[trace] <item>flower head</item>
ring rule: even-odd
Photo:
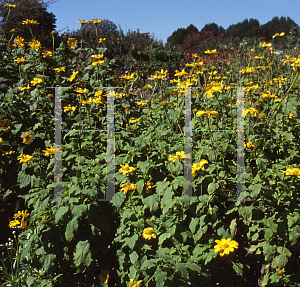
[[[40,46],[41,48],[41,43],[37,40],[31,40],[33,41],[29,42],[29,44],[31,48],[35,48],[37,52]]]
[[[139,287],[141,282],[143,282],[143,280],[137,281],[135,284],[133,279],[130,279],[129,287]]]
[[[17,7],[15,6],[17,5],[9,4],[5,2],[5,5],[9,7],[13,8]]]
[[[149,228],[145,228],[142,233],[143,238],[147,240],[151,240],[152,238],[156,238],[156,234],[154,232],[152,227],[147,227]]]
[[[109,275],[109,271],[103,270],[101,268],[101,273],[99,275],[99,279],[101,283],[108,283]]]
[[[23,161],[25,163],[32,160],[33,156],[28,155],[24,155],[22,154],[21,153],[20,158],[18,158],[20,165]]]
[[[127,163],[126,165],[121,165],[121,169],[120,167],[119,172],[123,174],[123,175],[129,173],[132,175],[134,174],[135,167],[134,169],[134,167],[130,167]]]
[[[76,38],[68,38],[67,43],[68,47],[72,49],[76,49],[74,47],[78,46],[77,45],[77,40],[74,39]]]
[[[227,255],[231,252],[234,252],[234,248],[236,248],[237,249],[239,245],[236,241],[229,239],[231,238],[225,239],[224,238],[220,240],[216,240],[214,241],[218,244],[214,246],[215,250],[215,254],[216,253],[220,251],[220,256],[223,257],[226,253]]]
[[[32,135],[28,132],[26,132],[23,136],[23,142],[24,144],[28,144],[32,142]]]
[[[300,177],[300,169],[296,168],[294,168],[290,165],[289,167],[291,167],[285,171],[281,172],[284,174],[289,175],[296,175],[299,179]]]
[[[36,24],[40,24],[38,22],[32,19],[30,20],[26,19],[28,20],[23,21],[22,23],[23,25]]]

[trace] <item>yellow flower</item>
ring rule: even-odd
[[[99,43],[101,43],[107,39],[105,38],[99,38]]]
[[[149,181],[146,183],[146,193],[149,193],[151,190],[153,186],[153,183]]]
[[[21,225],[20,228],[25,228],[27,225],[27,221],[25,221],[25,218],[29,216],[29,212],[28,214],[26,209],[25,212],[23,209],[22,211],[18,211],[18,213],[14,215],[15,218],[22,217],[21,221]]]
[[[215,250],[215,254],[216,253],[220,251],[220,255],[222,258],[225,254],[229,255],[230,252],[234,252],[234,248],[236,248],[237,249],[239,245],[236,241],[229,239],[231,238],[225,239],[224,238],[220,240],[216,240],[214,241],[218,244],[214,246]]]
[[[290,164],[290,168],[285,171],[281,172],[284,174],[289,175],[296,175],[299,179],[300,177],[300,170],[297,168],[293,168]]]
[[[100,59],[103,58],[103,52],[102,54],[92,55],[91,57],[96,59]]]
[[[120,193],[121,192],[123,192],[125,195],[128,191],[129,190],[135,190],[137,188],[137,184],[130,184],[128,181],[128,183],[121,185]]]
[[[260,120],[261,119],[265,118],[265,114],[264,113],[260,113],[259,116]]]
[[[9,228],[11,228],[20,224],[21,223],[17,220],[12,220],[14,221],[10,221],[9,224]]]
[[[241,70],[240,72],[243,74],[246,73],[250,73],[254,72],[255,68],[251,67],[246,67],[246,68]]]
[[[198,170],[202,170],[205,171],[204,166],[205,164],[209,164],[207,160],[204,159],[199,162],[200,163],[193,164],[192,169],[192,175],[194,176]],[[201,153],[202,155],[203,150]]]
[[[44,220],[41,220],[40,224],[44,225],[47,221],[43,219]]]
[[[204,112],[206,111],[199,111],[195,114],[198,116],[205,114],[205,117],[207,121],[210,117],[210,115],[215,115],[218,119],[219,117],[219,113],[217,111],[213,111],[207,110],[209,111]]]
[[[216,49],[212,50],[211,51],[209,50],[205,51],[204,53],[210,54],[214,54],[218,51]]]
[[[17,36],[17,38],[16,43],[18,47],[22,47],[26,44],[24,44],[25,39],[21,37]]]
[[[153,87],[149,84],[145,85],[144,88],[152,89],[151,88]]]
[[[98,19],[95,19],[90,21],[94,24],[101,23],[102,21]]]
[[[14,60],[14,62],[21,63],[26,62],[26,60],[22,57],[20,58],[18,58]]]
[[[42,53],[43,57],[52,57],[53,56],[53,52],[51,51],[46,51]]]
[[[76,22],[80,22],[82,24],[88,24],[90,22],[88,21],[78,19],[80,20],[76,21]]]
[[[246,113],[250,113],[252,115],[256,116],[256,115],[258,112],[258,110],[254,108],[251,107],[247,109],[244,109],[243,113],[243,117],[244,117],[248,114]]]
[[[161,101],[161,105],[167,105],[168,104],[167,101],[163,101],[162,103]]]
[[[78,71],[74,71],[70,77],[69,80],[71,82],[75,79],[76,75],[80,72]]]
[[[178,158],[178,156],[176,156],[170,155],[168,160],[171,161],[173,161],[173,164]]]
[[[68,47],[72,49],[75,49],[74,46],[76,47],[77,45],[77,40],[74,39],[76,38],[68,38],[67,43]]]
[[[96,61],[92,63],[92,66],[99,66],[105,64],[105,61],[103,60],[101,61]]]
[[[40,46],[41,48],[41,43],[37,40],[31,40],[33,41],[29,42],[29,44],[31,48],[35,48],[37,52]]]
[[[279,269],[277,272],[277,273],[279,276],[283,275],[284,271]]]
[[[23,161],[25,163],[32,160],[33,156],[28,155],[24,155],[22,154],[21,153],[20,158],[18,158],[20,165]]]
[[[135,73],[130,74],[132,75],[124,75],[119,78],[121,79],[122,78],[126,80],[130,80],[134,78]]]
[[[9,4],[5,2],[5,5],[9,7],[13,8],[17,7],[15,6],[17,5]]]
[[[54,156],[52,155],[56,152],[63,152],[61,150],[57,149],[55,151],[54,146],[49,147],[51,148],[46,148],[46,150],[42,150],[46,155],[50,155],[52,157]]]
[[[147,227],[149,228],[145,228],[142,233],[142,237],[147,240],[151,240],[152,238],[156,238],[156,234],[154,232],[152,227]]]
[[[184,159],[185,157],[185,152],[184,151],[178,152],[180,151],[176,152],[176,156],[181,158]]]
[[[135,167],[134,169],[134,167],[130,167],[127,163],[126,165],[121,165],[121,169],[120,167],[119,172],[123,174],[123,175],[129,173],[132,175],[134,174]]]
[[[109,271],[103,270],[101,268],[101,273],[99,275],[99,279],[101,283],[108,283],[109,275]]]
[[[64,111],[64,112],[71,111],[75,111],[76,109],[76,107],[71,107],[70,103],[68,106],[63,107]]]
[[[2,137],[1,139],[0,137],[0,144],[3,140]]]
[[[35,79],[31,81],[31,83],[34,87],[36,84],[40,84],[43,83],[43,79],[41,78],[33,78]]]
[[[28,20],[23,21],[22,23],[23,25],[28,24],[40,24],[38,22],[32,19],[30,20],[26,19]]]
[[[144,281],[143,280],[137,281],[138,282],[134,283],[133,279],[130,279],[129,287],[139,287],[140,283]]]
[[[262,42],[264,43],[259,43],[260,46],[265,47],[271,47],[272,45],[272,43],[266,44],[268,43]]]
[[[88,93],[88,89],[76,88],[78,89],[74,90],[75,92],[80,93]]]
[[[28,132],[26,132],[23,136],[23,142],[24,144],[28,144],[32,142],[32,135]]]
[[[244,142],[244,148],[247,147],[248,148],[255,147],[253,143],[252,142],[251,140],[250,143],[249,141],[246,145]]]
[[[28,83],[27,87],[18,87],[18,89],[22,91],[27,89],[28,90],[32,88],[29,86],[29,85]]]
[[[289,118],[291,119],[296,116],[294,115],[293,113],[289,115]]]
[[[16,152],[11,150],[13,149],[11,147],[9,151],[2,151],[2,156],[6,156],[10,154],[14,153]]]
[[[53,68],[53,70],[57,72],[61,72],[61,71],[65,72],[65,67],[61,67],[63,68]]]

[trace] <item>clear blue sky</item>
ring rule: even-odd
[[[300,25],[300,0],[226,0],[217,0],[213,1],[203,0],[194,1],[190,0],[150,0],[111,0],[107,1],[93,0],[59,0],[48,7],[48,11],[53,13],[56,17],[57,31],[69,27],[70,31],[79,29],[81,25],[77,20],[107,19],[121,26],[122,30],[126,33],[129,28],[131,31],[139,29],[141,33],[148,32],[159,40],[166,42],[168,37],[178,28],[185,28],[191,24],[195,25],[200,31],[206,24],[214,22],[226,29],[229,25],[241,22],[245,19],[253,18],[258,20],[261,26],[276,16],[290,17],[296,24]],[[68,31],[66,29],[58,34]]]

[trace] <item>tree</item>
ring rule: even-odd
[[[215,23],[208,23],[210,24],[206,24],[201,30],[202,31],[209,31],[213,32],[213,35],[216,36],[220,35],[221,34],[225,35],[226,34],[226,30],[221,26],[219,26]]]
[[[33,19],[37,21],[40,25],[31,25],[32,33],[37,35],[37,40],[39,40],[43,46],[51,47],[52,39],[51,33],[56,27],[55,23],[56,19],[53,13],[50,13],[46,10],[49,5],[58,1],[59,0],[51,0],[45,3],[43,0],[12,0],[10,4],[16,5],[16,7],[11,9],[10,15],[7,23],[6,23],[9,7],[5,5],[6,0],[0,0],[0,27],[2,36],[5,32],[5,38],[9,39],[11,34],[10,30],[15,29],[15,34],[24,38],[27,42],[32,40],[32,36],[29,29],[28,25],[24,25],[21,23],[27,19]]]
[[[180,28],[173,32],[171,36],[167,38],[167,42],[168,46],[178,45],[182,45],[184,40],[188,35],[192,35],[192,33],[197,33],[200,31],[192,24],[191,24],[186,28]]]
[[[188,35],[184,40],[183,44],[181,46],[185,53],[196,53],[200,44],[203,43],[208,43],[212,41],[212,40],[216,40],[222,37],[224,35],[220,35],[216,37],[214,36],[213,32],[209,31],[202,31],[198,33],[193,33],[192,35]]]

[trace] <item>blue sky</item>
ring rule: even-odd
[[[300,25],[300,0],[287,0],[283,1],[275,0],[217,0],[213,1],[171,0],[126,0],[111,0],[107,1],[93,0],[59,0],[55,3],[50,5],[47,10],[56,16],[56,31],[63,30],[59,34],[67,31],[67,25],[71,31],[79,29],[81,25],[77,20],[107,19],[121,26],[122,30],[126,33],[129,28],[131,31],[139,29],[141,33],[149,32],[152,36],[153,32],[157,40],[161,40],[165,43],[170,35],[178,28],[185,28],[191,24],[195,25],[200,31],[206,24],[214,22],[226,29],[232,24],[251,18],[257,19],[261,25],[266,23],[276,16],[290,17],[296,24]]]

